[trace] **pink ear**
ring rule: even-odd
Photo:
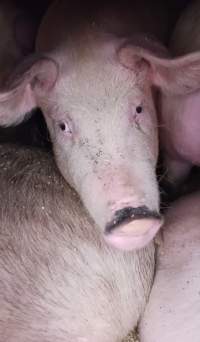
[[[162,58],[166,58],[169,57],[169,53],[167,49],[159,42],[152,37],[146,35],[138,34],[134,36],[133,36],[131,40],[125,41],[126,42],[122,45],[121,45],[118,51],[119,60],[123,65],[132,69],[135,62],[135,60],[144,59],[148,62],[148,59],[144,58],[147,57],[150,53],[150,55]]]
[[[52,59],[41,56],[33,56],[28,58],[20,65],[14,71],[6,82],[4,86],[0,91],[0,125],[10,126],[9,125],[18,123],[23,120],[25,114],[29,112],[33,109],[38,106],[38,98],[45,96],[50,92],[54,85],[57,79],[58,73],[58,67],[55,61],[52,60]]]
[[[200,52],[193,53],[183,56],[174,58],[170,57],[166,49],[159,45],[154,43],[153,45],[149,44],[144,47],[144,45],[134,45],[129,42],[120,47],[118,54],[120,62],[125,66],[133,70],[135,67],[135,61],[145,61],[149,68],[152,81],[153,84],[161,88],[165,92],[175,94],[186,94],[195,91],[200,88]]]

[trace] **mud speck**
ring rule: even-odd
[[[139,337],[136,331],[132,332],[121,342],[139,342]]]

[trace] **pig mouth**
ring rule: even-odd
[[[129,207],[124,208],[117,211],[116,212],[113,219],[106,226],[104,234],[105,240],[110,244],[114,246],[119,249],[127,250],[131,250],[138,249],[145,247],[155,236],[159,229],[163,223],[163,218],[159,213],[155,211],[150,211],[146,206],[142,206],[137,208]]]
[[[123,224],[124,225],[129,223],[134,220],[148,219],[152,218],[160,220],[161,219],[161,215],[155,211],[151,211],[145,206],[140,206],[142,207],[135,208],[131,207],[127,207],[116,211],[113,219],[106,226],[105,230],[105,234],[109,234],[118,227]]]

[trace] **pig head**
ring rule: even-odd
[[[44,26],[50,27],[48,20],[44,21],[39,36],[37,46],[38,53],[24,61],[9,78],[0,96],[0,125],[9,125],[20,122],[31,109],[38,106],[42,109],[50,132],[58,167],[69,184],[76,189],[88,211],[100,228],[109,243],[120,249],[129,250],[143,247],[153,238],[162,224],[162,219],[159,213],[159,193],[155,173],[158,154],[158,128],[154,92],[154,86],[164,92],[176,90],[181,82],[185,63],[178,64],[166,56],[165,49],[153,40],[144,36],[139,36],[129,41],[110,34],[100,34],[92,23],[88,30],[76,33],[71,40],[62,26],[61,21],[53,26],[62,27],[62,32],[55,32],[45,40],[43,36]]]

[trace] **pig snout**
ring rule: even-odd
[[[163,222],[162,216],[156,211],[152,211],[145,206],[141,206],[136,208],[132,207],[126,207],[116,211],[114,214],[113,219],[109,222],[106,225],[104,236],[105,236],[105,240],[114,246],[120,249],[126,250],[130,250],[144,247],[146,245],[152,240],[161,226]]]
[[[86,176],[81,184],[81,198],[90,214],[101,230],[104,238],[106,242],[116,248],[123,250],[131,250],[143,248],[152,240],[163,223],[163,219],[159,213],[159,201],[156,181],[153,176],[148,178],[144,176],[143,171],[139,173],[134,172],[127,166],[121,165],[117,167],[109,167],[105,170],[100,169],[98,173],[91,173]]]

